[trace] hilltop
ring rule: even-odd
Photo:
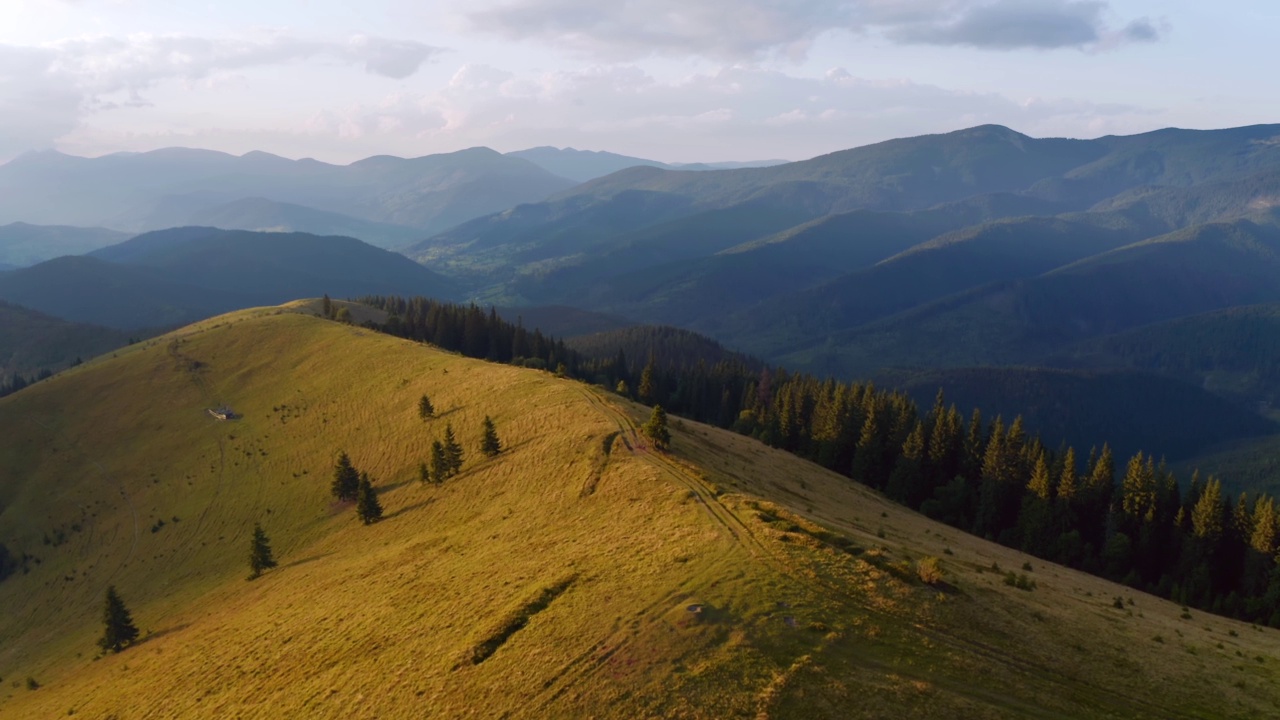
[[[5,686],[0,705],[5,717],[302,715],[327,716],[690,717],[1260,717],[1280,705],[1280,661],[1274,632],[1203,614],[973,538],[905,510],[847,479],[733,433],[674,418],[671,454],[648,449],[635,428],[648,409],[549,373],[470,360],[416,343],[316,318],[314,303],[219,316],[87,363],[0,401],[0,472],[0,542],[28,566],[0,583],[0,677],[37,680],[37,690]],[[328,495],[330,469],[339,449],[375,478],[387,519],[367,528]],[[123,653],[93,661],[102,594],[108,583],[117,586],[147,638]],[[457,431],[467,457],[462,475],[439,486],[419,484],[417,467],[447,422]],[[282,567],[247,583],[244,556],[254,522],[268,530]],[[479,421],[491,415],[506,449],[494,459],[479,459]],[[928,555],[940,558],[943,584],[921,583],[914,565]],[[1036,581],[1030,591],[1004,584],[1004,569]],[[241,417],[220,423],[204,411],[225,403]],[[429,393],[438,417],[420,420],[416,402]]]

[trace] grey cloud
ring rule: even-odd
[[[1147,18],[1135,20],[1116,32],[1106,22],[1108,3],[1094,0],[798,0],[787,3],[776,0],[650,0],[646,3],[587,0],[498,0],[496,4],[467,12],[473,27],[515,39],[537,39],[609,59],[640,57],[651,54],[698,55],[731,59],[753,58],[771,54],[802,56],[816,37],[833,30],[880,34],[895,42],[969,46],[986,49],[1055,48],[1108,49],[1124,41],[1151,41],[1159,38],[1160,32]]]
[[[382,39],[360,36],[353,39],[348,50],[354,60],[363,60],[366,71],[394,79],[403,79],[415,74],[426,61],[440,53],[441,49],[417,42]]]
[[[1104,18],[1107,7],[1105,3],[1088,0],[998,0],[989,4],[979,5],[943,22],[911,24],[891,31],[891,36],[903,42],[945,45],[964,45],[983,48],[1007,50],[1026,48],[1050,49],[1065,48],[1085,48],[1111,39]],[[1155,41],[1160,34],[1146,18],[1134,21],[1119,34],[1124,39],[1139,41]]]

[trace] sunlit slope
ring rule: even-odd
[[[647,411],[542,372],[483,363],[302,314],[266,309],[220,317],[91,363],[0,401],[0,543],[41,560],[0,584],[0,716],[7,717],[432,717],[1264,717],[1280,704],[1280,635],[1197,613],[1185,620],[1176,606],[1034,560],[1032,592],[1008,587],[991,565],[1020,572],[1024,557],[924,520],[811,465],[729,433],[676,420],[670,456],[649,451],[634,430]],[[350,507],[329,502],[329,469],[339,448],[376,479],[387,519],[366,528]],[[103,590],[116,585],[148,639],[122,653],[94,661]],[[416,465],[450,422],[466,449],[464,473],[440,487],[419,484]],[[269,533],[282,567],[246,583],[248,536],[255,520]],[[948,587],[927,587],[916,578],[911,562],[927,555],[941,557]],[[480,420],[492,415],[507,450],[491,461],[479,455]],[[416,400],[428,392],[439,417],[419,420]],[[205,412],[224,403],[243,417],[219,423]],[[1116,594],[1136,603],[1113,609]]]

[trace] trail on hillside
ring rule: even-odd
[[[210,511],[216,504],[223,487],[226,465],[226,454],[225,441],[221,432],[215,432],[214,436],[218,447],[218,461],[213,493],[197,517],[194,526],[189,532],[190,542],[184,543],[186,552],[181,561],[177,560],[178,550],[175,549],[175,566],[184,565],[190,561],[199,548],[196,541],[208,518]],[[175,338],[167,347],[168,353],[176,361],[178,372],[185,372],[188,378],[199,391],[205,404],[210,407],[216,406],[217,402],[200,372],[203,363],[181,352],[180,347],[183,338]],[[215,424],[215,430],[220,426]]]
[[[616,424],[632,456],[642,459],[690,490],[694,498],[706,511],[709,516],[754,556],[762,552],[771,555],[765,546],[736,514],[722,503],[701,479],[691,474],[688,469],[661,454],[635,449],[642,446],[638,430],[633,419],[623,411],[609,404],[588,388],[580,388],[580,392],[592,406]]]
[[[798,574],[764,544],[748,526],[705,485],[704,481],[678,462],[660,453],[646,451],[635,422],[626,412],[610,403],[590,388],[578,388],[582,395],[593,407],[615,423],[631,455],[647,462],[691,491],[710,517],[754,557],[763,560],[784,577],[821,594],[850,595],[849,588],[816,575]],[[1176,707],[1167,707],[1133,697],[1128,697],[1077,677],[1060,677],[1058,669],[1029,660],[1011,657],[1006,650],[914,621],[913,630],[931,641],[1008,668],[1017,674],[1035,677],[1079,698],[1082,693],[1098,708],[1114,707],[1116,702],[1160,718],[1190,718]],[[572,687],[572,679],[592,676],[636,634],[631,631],[614,644],[604,639],[567,664],[545,684],[545,690],[560,682],[559,688],[537,705],[544,710]],[[859,657],[857,664],[868,669],[924,681],[955,695],[986,704],[1009,703],[1011,698],[988,688],[978,687],[959,678],[947,679],[869,657]],[[646,627],[662,618],[652,610],[668,605],[683,593],[675,590],[649,606],[637,616],[646,618]]]

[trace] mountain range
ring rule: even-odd
[[[891,383],[923,394],[928,384],[954,385],[975,405],[1004,414],[1026,406],[1025,381],[999,373],[1036,369],[1036,387],[1071,387],[1080,404],[1068,415],[1087,417],[1121,372],[1137,372],[1152,402],[1131,402],[1115,422],[1151,424],[1165,392],[1220,418],[1220,398],[1244,415],[1203,436],[1232,442],[1271,431],[1247,419],[1269,410],[1280,390],[1266,347],[1269,304],[1280,304],[1280,125],[1210,131],[1176,130],[1082,140],[1033,138],[997,125],[895,140],[796,162],[758,167],[685,169],[615,154],[539,148],[502,155],[483,148],[410,160],[378,156],[343,167],[253,153],[240,157],[180,149],[86,160],[48,153],[25,156],[0,168],[0,219],[22,207],[40,221],[69,212],[106,226],[205,225],[284,233],[292,242],[267,243],[269,233],[228,235],[148,260],[119,248],[0,274],[0,298],[72,321],[127,328],[178,324],[221,311],[304,296],[402,293],[474,300],[569,337],[634,325],[669,325],[703,334],[724,347],[797,371]],[[341,263],[306,257],[309,242],[292,231],[353,236],[407,254],[429,270],[349,245]],[[1170,457],[1203,448],[1156,434],[1133,440]],[[1096,435],[1041,415],[1042,429],[1083,445]],[[1240,350],[1205,349],[1200,337],[1220,338]],[[669,345],[686,343],[675,335],[632,333]],[[26,242],[48,256],[62,246],[51,240]],[[10,226],[51,237],[68,230]],[[0,257],[8,265],[29,264],[29,255]],[[118,302],[86,303],[93,295],[116,297]],[[370,282],[338,283],[343,272]]]

